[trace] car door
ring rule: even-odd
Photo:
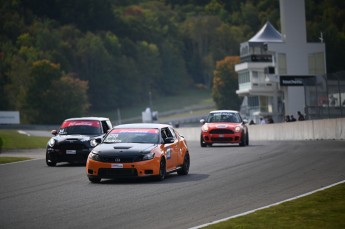
[[[170,137],[168,138],[172,138],[175,140],[171,143],[165,143],[164,145],[164,149],[167,161],[167,169],[168,171],[176,168],[177,159],[178,153],[178,142],[174,133],[168,128],[163,128],[162,131],[162,137],[165,138]]]

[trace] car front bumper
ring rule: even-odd
[[[86,172],[88,177],[109,178],[107,179],[126,177],[138,177],[155,176],[159,175],[159,168],[160,162],[159,158],[156,157],[151,160],[137,162],[129,163],[117,163],[101,162],[93,160],[89,158],[86,165]]]
[[[206,143],[240,143],[242,138],[242,134],[241,132],[232,134],[211,134],[207,132],[203,132],[202,135],[203,141]]]
[[[57,149],[51,148],[47,148],[46,155],[47,159],[51,159],[57,162],[81,162],[85,163],[87,160],[89,154],[92,149],[85,149],[71,150]]]

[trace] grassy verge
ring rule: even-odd
[[[11,130],[1,129],[0,132],[0,152],[4,150],[13,149],[28,149],[45,148],[47,143],[49,139],[49,137],[45,137],[29,136],[21,134],[20,134],[15,130]],[[13,157],[1,156],[1,153],[0,156],[0,164],[9,163],[13,162],[27,160],[31,158],[21,157]]]
[[[196,107],[210,106],[214,106],[214,103],[212,99],[210,90],[204,90],[192,89],[180,95],[167,97],[162,97],[156,96],[152,101],[152,111],[158,111],[160,117],[165,117],[164,113],[168,112],[168,111],[185,109],[188,113],[191,111],[195,110]],[[87,115],[94,116],[101,116],[108,117],[112,120],[117,121],[119,118],[119,113],[122,120],[138,118],[140,122],[142,113],[146,108],[150,106],[149,100],[145,103],[139,103],[129,107],[119,109],[115,108],[111,111],[97,112],[90,111]]]
[[[345,184],[343,183],[331,188],[318,192],[311,195],[294,200],[247,215],[236,218],[220,223],[206,227],[208,229],[229,229],[233,228],[258,229],[271,228],[288,229],[292,228],[297,229],[316,229],[321,228],[326,229],[345,228]]]
[[[0,156],[0,164],[3,164],[15,162],[27,160],[29,160],[32,158],[22,157],[6,157]]]
[[[41,148],[45,148],[47,143],[50,138],[51,137],[26,136],[28,135],[20,134],[15,130],[9,130],[1,129],[0,132],[0,149],[4,150],[9,149],[30,149]]]

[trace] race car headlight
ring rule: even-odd
[[[96,139],[92,139],[90,142],[90,146],[93,147],[97,146],[98,143],[97,143]]]
[[[91,151],[89,155],[89,159],[91,159],[97,161],[101,161],[101,157],[97,152],[93,151]]]
[[[150,160],[154,158],[155,154],[156,153],[151,152],[143,156],[143,160]]]
[[[203,132],[208,132],[208,126],[207,125],[203,125],[202,128],[201,128]]]
[[[239,126],[238,125],[235,129],[235,132],[240,132],[241,131],[241,127]]]
[[[48,144],[51,148],[52,147],[55,145],[55,139],[51,138],[48,142]]]

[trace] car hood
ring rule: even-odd
[[[59,142],[66,141],[89,141],[90,139],[95,137],[96,136],[80,135],[58,135],[53,138]]]
[[[96,152],[100,155],[105,156],[115,156],[113,155],[121,156],[130,155],[132,156],[137,155],[141,155],[146,154],[156,147],[157,147],[157,144],[153,144],[133,143],[103,143],[99,145],[94,149],[94,152]]]
[[[229,123],[223,122],[225,123],[220,122],[218,123],[206,123],[205,125],[209,126],[208,127],[208,128],[213,129],[219,129],[234,128],[237,126],[239,126],[242,124],[240,123]]]

